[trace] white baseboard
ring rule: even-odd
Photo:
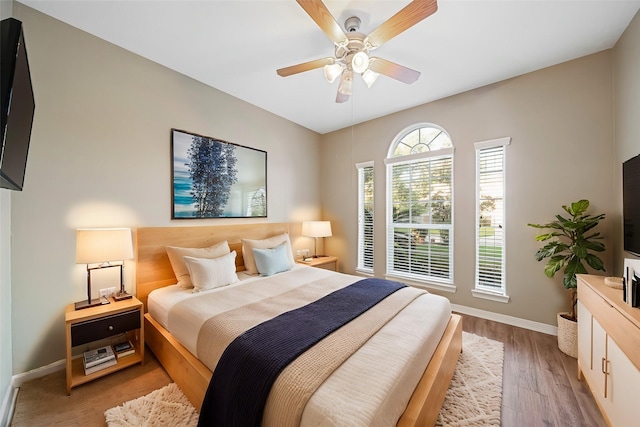
[[[10,386],[8,387],[0,408],[0,426],[4,427],[9,425],[12,417],[19,388],[25,383],[31,380],[36,379],[61,370],[65,369],[66,365],[66,360],[63,359],[42,367],[23,373],[12,376],[12,380]]]
[[[60,360],[39,368],[23,373],[12,376],[12,385],[14,388],[18,388],[28,381],[45,376],[45,375],[65,369],[66,365],[66,359]]]
[[[9,386],[7,389],[0,408],[0,426],[5,427],[10,425],[15,407],[15,403],[17,398],[18,388],[12,387],[14,386]]]
[[[464,314],[502,323],[535,331],[551,335],[557,336],[557,326],[550,325],[515,317],[469,307],[455,304],[452,304],[452,310]]]

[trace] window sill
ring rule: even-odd
[[[355,269],[356,274],[363,276],[371,277],[375,277],[374,273],[372,270],[360,269],[356,268],[356,271]]]
[[[426,289],[430,289],[435,290],[452,293],[455,293],[457,289],[455,285],[443,283],[422,281],[414,280],[401,276],[385,275],[385,279],[392,280],[400,281],[415,287]]]
[[[472,295],[477,298],[484,299],[492,301],[504,303],[508,303],[510,299],[509,296],[481,290],[472,290]]]

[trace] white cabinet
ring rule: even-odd
[[[640,310],[622,302],[622,292],[605,286],[602,276],[579,275],[578,288],[578,378],[586,380],[602,413],[609,424],[614,427],[629,427],[637,425],[640,406]]]

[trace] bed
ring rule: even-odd
[[[309,280],[313,282],[340,281],[346,286],[363,278],[297,265],[289,271],[264,278],[244,275],[245,263],[241,238],[263,239],[291,231],[287,222],[195,227],[162,227],[142,228],[136,229],[136,284],[138,297],[149,311],[145,315],[145,341],[163,366],[196,408],[200,411],[217,359],[200,361],[195,355],[197,345],[193,338],[180,336],[180,331],[188,328],[168,324],[168,313],[157,310],[166,303],[154,301],[155,295],[164,295],[179,301],[195,298],[192,293],[176,288],[176,278],[165,248],[170,245],[185,248],[204,248],[226,240],[230,251],[235,251],[235,268],[241,281],[228,287],[212,290],[223,295],[260,284],[261,288],[276,287],[275,280],[295,288],[298,281]],[[434,424],[443,401],[461,350],[461,319],[449,311],[438,331],[439,340],[433,340],[428,351],[432,356],[421,365],[411,360],[411,379],[397,382],[410,384],[410,390],[397,390],[392,386],[390,396],[405,396],[398,414],[394,416],[398,426],[425,426]],[[302,414],[303,424],[312,425],[324,417],[330,418],[332,410],[324,414],[327,404],[321,397],[334,394],[330,385],[333,380],[332,376],[313,394]],[[378,399],[383,405],[398,406],[398,401],[383,397]],[[439,298],[429,294],[417,297],[416,301],[427,305],[426,300]],[[341,365],[357,364],[359,357],[357,352]],[[333,382],[349,381],[348,375]],[[372,412],[381,411],[380,407],[373,406]],[[382,406],[382,413],[393,412]],[[155,290],[159,290],[153,294],[150,301],[148,296]],[[362,348],[375,345],[368,342]],[[347,371],[342,365],[337,371]],[[167,329],[174,329],[175,337]],[[198,306],[189,301],[188,306]],[[381,332],[373,337],[386,335]],[[196,315],[186,314],[182,318]],[[173,314],[172,318],[182,319]]]

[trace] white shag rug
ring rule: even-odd
[[[502,393],[502,373],[504,354],[504,347],[502,343],[472,334],[463,332],[463,351],[457,364],[451,384],[448,390],[436,425],[449,427],[466,426],[500,426]],[[147,395],[110,409],[104,413],[109,427],[131,427],[178,426],[193,427],[197,425],[198,415],[194,408],[174,382]]]
[[[463,332],[463,351],[459,358],[452,381],[446,394],[444,403],[439,415],[436,425],[449,427],[468,426],[501,426],[502,378],[504,354],[504,347],[503,343],[468,333]]]
[[[166,386],[139,398],[126,402],[122,405],[109,409],[105,413],[106,421],[109,427],[158,427],[175,426],[196,427],[198,420],[198,413],[175,383],[171,383]]]

